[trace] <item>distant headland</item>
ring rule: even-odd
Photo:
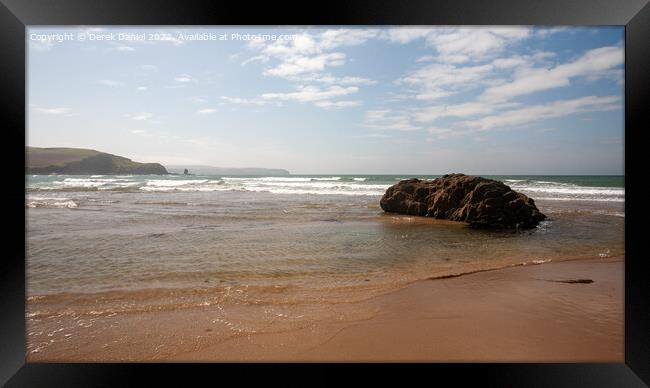
[[[289,176],[290,172],[284,169],[258,168],[254,167],[246,168],[231,168],[200,165],[170,166],[166,167],[159,163],[139,163],[127,158],[91,149],[75,148],[54,148],[26,147],[26,174],[48,175],[53,174],[80,175],[88,175],[101,174],[106,175],[119,174],[142,175],[217,175],[230,176],[234,175],[251,176]]]
[[[124,157],[89,149],[75,148],[52,148],[26,147],[26,174],[58,174],[79,175],[102,174],[147,174],[158,175],[169,174],[164,166],[158,163],[140,163]]]

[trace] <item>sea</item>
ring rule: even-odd
[[[533,230],[515,232],[472,229],[461,223],[384,213],[378,203],[387,188],[405,178],[433,179],[438,176],[406,175],[330,175],[250,176],[167,175],[163,176],[131,175],[26,175],[26,254],[28,318],[32,323],[62,314],[103,316],[156,310],[189,308],[199,306],[304,306],[351,303],[398,289],[420,280],[519,265],[541,265],[554,261],[624,257],[625,188],[623,176],[489,176],[532,198],[547,219]]]

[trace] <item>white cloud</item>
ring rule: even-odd
[[[308,33],[296,34],[295,39],[294,40],[277,40],[270,43],[266,41],[259,41],[255,43],[251,42],[248,47],[257,48],[261,48],[262,53],[267,56],[280,58],[317,53],[321,51],[316,42],[316,38]]]
[[[147,89],[148,88],[144,86],[140,86],[135,89],[138,91],[146,91]]]
[[[258,53],[242,62],[242,66],[254,62],[266,64],[263,74],[283,78],[294,83],[295,90],[278,93],[263,93],[257,101],[294,101],[313,104],[324,109],[362,105],[363,101],[350,99],[349,96],[359,92],[359,87],[377,83],[367,77],[334,75],[327,70],[353,60],[341,48],[362,44],[374,38],[399,44],[407,44],[420,40],[423,46],[430,48],[430,53],[424,53],[416,59],[417,68],[408,72],[393,83],[403,87],[398,93],[390,92],[401,100],[412,98],[414,106],[368,111],[364,123],[368,128],[402,131],[421,131],[440,138],[463,135],[508,126],[527,125],[547,117],[557,117],[596,108],[611,109],[621,105],[597,98],[572,101],[559,101],[526,108],[510,99],[536,91],[569,85],[573,77],[583,77],[588,81],[605,78],[621,81],[623,73],[618,67],[624,62],[621,46],[591,50],[578,59],[562,64],[553,64],[557,53],[542,51],[527,51],[514,55],[504,55],[514,46],[529,38],[541,38],[568,30],[561,28],[543,30],[527,27],[416,27],[391,28],[386,30],[336,29],[313,33],[307,32],[300,33],[295,41],[252,42],[247,46]],[[250,104],[257,100],[222,96],[222,100],[235,104]],[[475,96],[442,104],[448,97],[470,93]],[[437,120],[443,118],[453,119],[439,126]]]
[[[421,122],[430,122],[443,117],[458,117],[463,118],[481,115],[489,114],[502,107],[499,105],[482,102],[469,102],[465,103],[444,105],[437,105],[418,109],[414,115],[414,120]]]
[[[472,134],[476,134],[488,131],[526,127],[553,118],[557,118],[579,113],[608,111],[622,109],[621,96],[589,96],[568,100],[562,100],[549,103],[518,108],[518,104],[511,104],[492,105],[473,102],[439,107],[437,111],[432,106],[424,110],[394,111],[390,109],[370,110],[366,112],[365,125],[369,128],[377,130],[410,131],[423,131],[441,139]],[[433,126],[422,126],[416,121],[427,122],[446,116],[454,116],[462,118],[450,126],[441,127]]]
[[[428,127],[430,128],[426,128],[426,131],[430,134],[435,136],[440,139],[445,139],[450,137],[454,135],[459,135],[462,133],[458,131],[454,131],[448,128]]]
[[[305,73],[311,73],[323,71],[328,66],[342,66],[345,62],[345,54],[341,53],[328,53],[315,56],[306,56],[298,55],[287,58],[276,67],[269,69],[264,72],[265,75],[269,75],[283,77],[293,76]]]
[[[447,91],[433,87],[432,88],[423,90],[423,91],[419,93],[414,97],[418,100],[436,100],[441,98],[446,97],[452,94],[450,91]]]
[[[206,108],[198,111],[197,113],[202,114],[211,114],[216,112],[218,110],[211,108]]]
[[[383,138],[388,138],[392,137],[391,135],[378,133],[371,133],[367,135],[366,136],[366,137]]]
[[[547,52],[538,52],[507,57],[499,57],[506,48],[532,36],[530,27],[465,27],[461,28],[443,27],[429,28],[421,27],[389,29],[383,38],[397,43],[408,43],[417,39],[423,39],[426,44],[433,49],[434,53],[421,56],[416,59],[416,63],[424,63],[420,68],[410,71],[394,82],[408,88],[399,94],[420,101],[437,101],[455,94],[488,87],[497,87],[508,82],[504,78],[508,72],[545,63],[555,54]]]
[[[393,42],[405,44],[413,41],[420,38],[423,38],[432,33],[433,29],[429,27],[396,27],[388,30],[386,34],[387,39]]]
[[[330,83],[334,83],[342,85],[373,85],[378,82],[367,78],[350,76],[340,77],[325,76],[317,80],[320,82]]]
[[[258,56],[254,56],[245,60],[241,63],[241,66],[244,66],[250,63],[257,62],[268,62],[269,58],[268,56],[262,55],[256,55]]]
[[[317,33],[313,33],[304,32],[295,34],[295,39],[289,40],[277,40],[270,43],[263,41],[253,41],[248,44],[249,48],[261,51],[262,55],[281,59],[299,55],[304,56],[320,54],[334,49],[362,44],[378,35],[380,31],[372,29],[347,29],[332,29]]]
[[[137,130],[132,130],[131,133],[134,134],[139,135],[143,135],[147,134],[147,131],[145,130],[139,129],[135,129]]]
[[[224,96],[220,96],[220,99],[224,101],[232,104],[249,105],[265,105],[273,103],[272,101],[262,100],[264,99],[258,98],[254,98],[252,99],[236,97]]]
[[[560,101],[522,108],[522,104],[510,101],[513,97],[569,85],[572,77],[583,77],[588,81],[605,78],[622,83],[623,73],[619,67],[623,62],[622,46],[604,47],[588,51],[578,58],[563,64],[550,65],[549,61],[555,59],[556,53],[543,51],[511,56],[493,57],[478,47],[494,47],[499,51],[501,47],[529,36],[530,29],[483,29],[480,35],[468,34],[476,38],[485,38],[484,45],[463,47],[459,42],[451,42],[442,50],[443,56],[421,56],[416,62],[434,62],[409,72],[394,82],[405,87],[400,94],[421,102],[429,102],[428,106],[417,106],[390,111],[384,110],[368,112],[365,123],[367,127],[402,131],[407,130],[423,130],[440,138],[463,135],[504,127],[527,125],[544,119],[599,109],[607,110],[616,109],[620,104],[596,97],[566,101]],[[481,64],[442,63],[438,62],[460,52],[467,53],[472,52],[485,61]],[[434,43],[440,48],[447,43],[445,39],[463,30],[457,29],[453,34],[447,31],[435,31],[428,34],[421,32],[429,42],[435,37],[441,38]],[[461,93],[473,93],[476,97],[464,98],[465,102],[441,103],[445,98]],[[443,118],[452,118],[451,124],[446,121],[442,128],[424,126]]]
[[[380,110],[370,110],[366,112],[365,125],[369,128],[379,130],[413,131],[421,130],[423,127],[413,124],[409,114],[402,112],[394,112],[389,109],[382,109]]]
[[[358,87],[354,86],[344,87],[336,85],[324,89],[314,86],[306,86],[298,87],[298,90],[294,92],[282,93],[268,93],[262,94],[262,98],[271,100],[275,99],[282,100],[292,100],[302,102],[309,102],[320,101],[342,96],[358,92]]]
[[[359,45],[364,43],[369,40],[378,36],[380,32],[375,29],[338,29],[334,30],[328,30],[322,33],[319,38],[319,45],[320,49],[327,50],[342,47]]]
[[[535,105],[517,109],[505,111],[500,113],[465,122],[465,126],[481,131],[527,125],[547,119],[561,117],[583,112],[602,111],[616,110],[622,108],[620,96],[588,96],[574,99],[555,101],[550,103]]]
[[[437,56],[426,55],[419,58],[418,62],[436,60],[446,63],[462,63],[470,61],[481,61],[497,55],[508,46],[531,36],[531,29],[527,27],[463,27],[459,28],[453,27],[395,27],[387,30],[383,37],[388,40],[395,43],[407,44],[419,39],[424,39],[427,45],[436,51]]]
[[[530,62],[523,56],[516,56],[514,57],[505,58],[501,58],[495,59],[492,63],[496,69],[505,69],[518,67],[526,65]]]
[[[155,116],[151,113],[147,112],[137,112],[139,113],[135,113],[127,115],[127,117],[133,120],[140,121],[145,121],[149,120]]]
[[[308,102],[325,109],[353,107],[361,105],[362,101],[350,100],[336,100],[337,98],[358,92],[361,85],[374,85],[376,81],[360,76],[335,76],[328,72],[329,68],[343,66],[348,58],[345,53],[335,50],[362,44],[379,36],[382,31],[375,29],[341,28],[315,32],[305,31],[295,34],[295,39],[289,40],[265,41],[257,40],[248,43],[248,48],[258,53],[243,61],[242,66],[255,62],[269,63],[263,71],[263,75],[282,78],[294,83],[295,91],[280,93],[264,93],[258,98],[248,100],[235,97],[221,97],[227,102],[239,104],[261,104],[262,101],[289,101]]]
[[[416,61],[417,63],[424,62],[428,62],[433,61],[437,58],[432,55],[426,55],[419,57]]]
[[[373,85],[377,83],[376,81],[367,78],[351,76],[337,77],[333,76],[330,74],[319,74],[313,75],[291,77],[287,78],[293,81],[302,83],[311,82],[315,82],[328,84],[349,85]]]
[[[601,79],[605,79],[610,80],[616,82],[619,86],[624,84],[624,68],[618,68],[616,69],[612,69],[604,71],[598,73],[585,76],[585,79],[590,82],[593,82]]]
[[[552,35],[560,33],[569,32],[573,30],[568,27],[564,26],[560,26],[556,27],[537,27],[534,32],[535,35],[541,38],[545,38]]]
[[[437,99],[448,96],[462,90],[475,88],[485,83],[488,78],[492,76],[494,66],[490,64],[460,67],[452,64],[447,64],[434,63],[425,66],[409,73],[395,82],[397,85],[404,84],[419,89],[415,96],[419,100],[430,100]]]
[[[182,74],[174,78],[175,81],[183,83],[195,82],[195,79],[191,76],[187,74]]]
[[[318,101],[313,104],[324,109],[337,108],[354,107],[362,105],[362,102],[357,100],[353,101],[354,100],[349,100],[333,101],[326,100],[322,101]]]
[[[111,87],[115,87],[124,86],[124,83],[122,82],[112,80],[102,79],[104,80],[100,80],[96,81],[96,83],[102,85]]]
[[[569,86],[572,78],[579,77],[596,77],[610,70],[623,64],[624,56],[622,46],[609,46],[591,50],[572,62],[561,64],[549,69],[525,67],[518,69],[515,73],[513,81],[489,88],[484,92],[481,98],[487,100],[495,100],[502,101],[540,91]]]
[[[377,121],[383,119],[392,111],[388,109],[383,109],[381,110],[371,110],[366,112],[366,116],[367,120],[373,121]]]
[[[530,29],[525,27],[505,28],[496,27],[488,28],[463,27],[448,29],[449,28],[436,29],[426,37],[427,44],[436,50],[441,61],[456,63],[481,60],[495,56],[508,46],[530,36]]]
[[[68,108],[56,107],[58,108],[39,108],[38,111],[42,113],[54,115],[60,115],[69,113],[72,110]]]
[[[294,40],[278,40],[271,42],[257,40],[249,42],[248,47],[253,50],[259,51],[258,55],[253,56],[243,61],[241,65],[257,62],[268,63],[272,58],[279,62],[264,71],[265,75],[287,78],[305,74],[315,75],[323,71],[328,67],[340,66],[345,63],[346,55],[341,52],[334,52],[335,49],[362,44],[380,35],[380,31],[373,29],[331,29],[317,33],[304,32],[296,34]]]

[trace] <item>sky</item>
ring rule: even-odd
[[[79,27],[28,27],[28,109],[27,142],[29,146],[90,148],[145,162],[159,162],[165,165],[198,165],[283,168],[294,174],[440,174],[455,172],[474,174],[622,175],[624,170],[624,27],[317,27],[249,27],[191,28],[167,26],[135,28],[83,26]]]

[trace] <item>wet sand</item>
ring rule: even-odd
[[[44,321],[29,328],[28,340],[32,345],[27,354],[28,362],[139,361],[185,361],[192,362],[233,361],[483,361],[509,362],[513,361],[548,362],[624,362],[624,266],[623,257],[546,263],[475,273],[452,278],[420,281],[400,290],[359,302],[306,307],[277,312],[284,320],[253,331],[255,309],[269,308],[263,306],[232,308],[228,313],[241,319],[227,322],[220,318],[219,306],[129,314],[89,319],[89,326],[80,324],[72,335],[58,339],[55,324]],[[311,313],[330,318],[311,320],[303,318]],[[38,351],[36,345],[53,341]]]

